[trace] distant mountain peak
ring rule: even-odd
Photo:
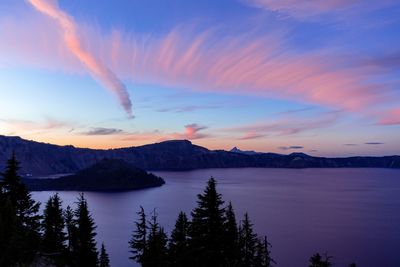
[[[242,154],[251,155],[262,154],[261,152],[251,151],[250,150],[248,151],[241,150],[235,146],[236,147],[233,147],[230,151],[230,152]]]
[[[243,151],[239,149],[235,146],[236,147],[233,147],[230,151],[230,152],[234,152],[239,153]]]
[[[290,156],[301,157],[305,158],[308,157],[313,157],[309,155],[302,152],[294,152],[288,155]]]

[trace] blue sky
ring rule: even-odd
[[[400,154],[400,51],[398,47],[400,40],[400,4],[389,0],[383,1],[331,0],[327,1],[251,0],[185,1],[181,0],[161,1],[124,0],[112,1],[68,1],[40,0],[18,1],[5,0],[0,3],[0,135],[16,135],[39,141],[84,147],[105,148],[133,146],[170,139],[188,139],[197,144],[214,149],[229,149],[236,145],[242,149],[288,153],[300,151],[323,156],[377,155]]]

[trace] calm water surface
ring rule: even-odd
[[[196,194],[202,192],[209,177],[214,176],[218,181],[218,187],[225,201],[232,201],[238,217],[242,218],[243,212],[248,211],[257,231],[261,235],[267,235],[272,245],[272,254],[279,266],[286,267],[308,266],[308,258],[315,252],[327,253],[333,256],[334,266],[346,266],[353,261],[362,267],[400,267],[400,170],[380,169],[280,169],[245,168],[243,169],[213,169],[179,172],[154,172],[158,175],[164,177],[167,183],[163,187],[136,191],[113,193],[85,193],[89,203],[89,207],[97,224],[97,239],[99,243],[104,241],[110,255],[112,266],[120,267],[135,266],[128,258],[128,241],[133,228],[133,222],[141,204],[148,212],[156,207],[161,223],[169,233],[180,210],[190,213],[196,202]],[[63,205],[74,205],[79,192],[61,192],[60,196],[64,201]],[[34,192],[33,197],[43,203],[55,192]]]

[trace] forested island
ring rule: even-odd
[[[166,182],[163,179],[136,167],[120,159],[103,159],[90,167],[77,172],[76,174],[53,179],[33,179],[27,178],[22,181],[27,185],[29,190],[34,191],[110,191],[133,190],[161,186]]]
[[[183,212],[179,213],[175,226],[169,236],[158,222],[156,209],[149,214],[142,208],[138,213],[137,221],[133,222],[133,229],[130,242],[126,246],[131,252],[131,259],[144,267],[183,267],[187,266],[200,267],[212,266],[221,267],[236,266],[241,267],[263,267],[278,266],[271,255],[271,247],[266,237],[260,237],[254,232],[252,223],[247,212],[238,223],[232,204],[224,202],[222,195],[218,193],[216,179],[210,178],[203,193],[198,195],[197,205],[188,216]],[[62,209],[62,201],[57,193],[50,197],[46,203],[43,213],[39,213],[40,203],[33,200],[29,191],[18,174],[19,164],[14,155],[7,162],[0,184],[0,266],[22,266],[105,267],[112,266],[104,242],[99,249],[96,239],[96,225],[89,210],[87,202],[82,192],[78,197],[75,208],[68,207]],[[332,267],[332,257],[315,253],[309,260],[309,267]],[[351,267],[357,266],[352,262]]]

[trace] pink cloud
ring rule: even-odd
[[[240,140],[246,140],[257,139],[262,138],[266,136],[265,134],[260,134],[256,132],[248,132],[246,133],[242,136],[237,139]]]
[[[382,114],[380,121],[379,119],[378,124],[383,125],[400,125],[400,108],[396,108],[398,109],[393,109],[387,112],[383,115]]]
[[[185,126],[185,130],[184,133],[177,133],[170,135],[170,138],[168,139],[184,139],[191,140],[204,138],[209,136],[207,135],[199,132],[205,129],[207,129],[207,127],[198,125],[198,124],[193,123],[195,124],[190,124]]]
[[[323,128],[329,127],[333,125],[338,119],[339,113],[335,112],[330,112],[321,114],[312,118],[286,117],[277,119],[273,121],[269,122],[260,121],[260,122],[242,125],[234,127],[220,129],[221,133],[222,132],[237,134],[243,135],[238,139],[245,140],[259,138],[264,137],[267,135],[277,136],[281,136],[292,135]]]
[[[107,36],[93,35],[96,43],[100,42],[104,44],[102,52],[97,52],[108,57],[104,52],[114,47],[112,61],[119,62],[118,72],[135,81],[161,84],[167,86],[186,88],[196,91],[205,91],[279,98],[333,108],[359,112],[373,104],[378,106],[388,100],[386,96],[388,89],[382,86],[369,83],[368,78],[371,70],[365,70],[359,67],[352,69],[339,67],[343,63],[334,57],[316,52],[307,54],[292,54],[289,50],[281,37],[273,35],[262,38],[245,38],[231,37],[215,40],[211,33],[202,33],[191,38],[185,37],[190,35],[175,29],[169,34],[162,38],[144,40],[140,36],[136,39],[128,34],[122,34]]]
[[[111,66],[118,75],[134,82],[156,84],[181,88],[185,90],[214,92],[227,94],[248,95],[282,99],[366,114],[372,109],[382,109],[387,104],[397,102],[390,96],[390,88],[383,85],[371,83],[371,66],[359,66],[352,68],[332,51],[325,52],[317,51],[310,53],[292,52],[282,35],[267,34],[262,37],[247,36],[237,37],[226,35],[223,39],[210,31],[195,33],[181,27],[173,30],[165,36],[148,36],[115,30],[109,34],[105,34],[88,25],[78,25],[70,17],[55,6],[40,0],[31,0],[44,12],[57,20],[61,26],[58,30],[54,25],[33,19],[31,24],[28,17],[22,26],[14,20],[8,20],[7,25],[16,31],[18,38],[35,45],[36,53],[32,51],[25,59],[27,64],[39,65],[53,69],[54,64],[66,71],[81,72],[81,68],[66,52],[70,51],[97,77],[118,95],[121,103],[129,114],[130,104],[129,98],[116,77],[106,66]],[[38,26],[47,41],[36,43],[36,37],[29,32],[37,32]],[[48,43],[56,43],[58,48],[48,47]],[[16,50],[22,49],[22,54],[25,48],[16,46]]]
[[[59,129],[64,129],[69,128],[73,125],[70,123],[61,121],[49,118],[42,121],[23,120],[15,119],[0,119],[0,126],[2,123],[2,129],[6,129],[9,132],[17,133],[21,134],[28,133],[40,133],[44,131]]]
[[[84,49],[78,33],[78,26],[71,16],[60,10],[56,1],[36,0],[28,0],[37,10],[53,19],[57,21],[63,33],[63,39],[67,47],[89,71],[94,77],[100,80],[106,87],[108,89],[118,97],[120,103],[124,108],[128,115],[132,117],[132,106],[130,98],[125,86],[112,71],[89,51]]]
[[[58,26],[53,24],[49,19],[38,14],[29,14],[29,17],[22,14],[18,14],[22,19],[17,19],[9,17],[0,18],[0,34],[5,41],[0,42],[0,51],[2,59],[10,66],[33,66],[39,68],[43,68],[55,71],[61,70],[69,73],[78,74],[85,73],[79,61],[76,59],[65,45],[65,43],[62,39],[62,34]]]
[[[120,131],[115,131],[115,129],[93,128],[90,131],[82,133],[85,135],[93,135],[98,132],[92,130],[100,130],[101,133],[107,132],[109,136],[110,135],[119,136],[121,141],[142,141],[142,143],[149,142],[156,142],[168,140],[179,139],[185,139],[190,140],[201,139],[209,137],[209,135],[200,132],[208,128],[194,123],[192,124],[185,125],[183,132],[167,132],[155,130],[156,131],[131,132],[119,130]]]

